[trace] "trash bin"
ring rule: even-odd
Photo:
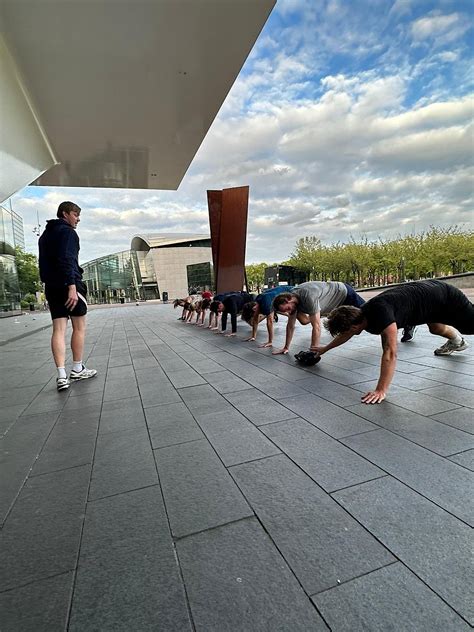
[[[33,303],[29,303],[29,307],[30,311],[33,311],[31,312],[35,311],[35,304]]]
[[[162,299],[163,303],[167,303],[168,301],[168,292],[163,292],[162,295]]]
[[[125,297],[120,297],[120,303],[123,304],[125,303]]]

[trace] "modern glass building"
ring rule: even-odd
[[[128,250],[98,258],[81,265],[84,270],[83,279],[88,289],[88,302],[92,304],[99,303],[116,303],[133,301],[140,297],[141,277],[136,252]]]
[[[187,265],[187,274],[189,293],[191,294],[206,290],[213,290],[213,277],[212,264],[209,262],[200,263]]]
[[[4,314],[15,310],[20,309],[20,301],[21,297],[15,260],[15,246],[24,247],[24,236],[23,237],[23,242],[18,243],[19,235],[23,235],[23,224],[20,216],[0,206],[0,313]],[[21,222],[21,231],[19,231],[18,220]]]

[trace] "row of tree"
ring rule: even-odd
[[[348,243],[337,243],[330,245],[323,245],[315,235],[299,239],[289,260],[284,263],[302,270],[307,274],[309,280],[331,280],[351,283],[358,287],[374,286],[423,278],[430,278],[474,270],[474,231],[455,226],[447,228],[440,228],[432,226],[429,230],[389,240],[380,239],[372,242],[365,238],[357,240],[352,237]],[[266,263],[246,265],[248,283],[250,287],[262,286]]]

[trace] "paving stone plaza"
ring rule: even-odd
[[[58,394],[50,349],[49,314],[0,321],[2,382],[0,416],[3,439],[1,471],[0,629],[4,632],[107,631],[292,632],[331,631],[464,631],[474,622],[472,584],[474,349],[474,337],[468,337],[471,348],[455,356],[435,357],[432,350],[441,343],[422,326],[412,344],[400,345],[397,369],[388,400],[376,407],[360,404],[360,395],[376,383],[381,354],[379,337],[364,334],[326,355],[315,368],[296,368],[292,356],[277,356],[241,339],[251,330],[239,321],[238,340],[179,322],[171,305],[141,304],[89,311],[86,362],[100,374]],[[292,353],[308,346],[309,328],[297,327]],[[285,318],[276,327],[276,347],[283,345]],[[263,326],[258,339],[266,339]]]

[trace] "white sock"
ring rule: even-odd
[[[461,344],[463,340],[462,336],[457,332],[455,338],[451,339],[453,343],[454,343],[457,345],[461,345]]]
[[[58,378],[65,378],[67,377],[67,373],[66,372],[65,367],[57,367],[58,374]]]
[[[82,371],[83,367],[83,365],[82,360],[80,361],[74,361],[73,364],[72,370],[76,372],[78,372]]]

